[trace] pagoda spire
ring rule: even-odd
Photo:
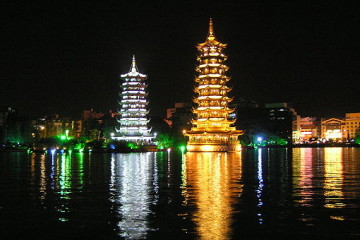
[[[135,54],[133,54],[131,67],[130,72],[138,72],[138,69],[136,65]]]
[[[212,18],[210,18],[209,23],[208,37],[206,38],[210,41],[215,39],[215,37],[213,23]]]

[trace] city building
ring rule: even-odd
[[[354,139],[360,132],[360,113],[346,113],[344,118],[323,118],[319,119],[315,117],[304,117],[300,118],[299,138],[295,140],[295,143],[305,143],[322,141],[323,142],[341,142],[350,141]]]
[[[76,132],[78,131],[76,128],[76,121],[70,118],[66,117],[62,117],[61,118],[59,114],[53,114],[53,115],[40,118],[34,121],[33,122],[33,126],[34,132],[32,133],[32,137],[38,139],[50,138],[58,136],[65,135],[65,134],[70,137],[76,137]]]
[[[244,131],[244,134],[240,138],[242,144],[247,145],[254,143],[259,136],[264,137],[264,128],[266,120],[266,110],[262,107],[260,107],[258,103],[252,100],[248,101],[241,98],[231,106],[235,108],[235,112],[229,115],[231,119],[236,119],[235,125],[237,129],[240,129]]]
[[[17,111],[11,107],[7,106],[0,106],[0,127],[6,126],[7,120],[9,116],[10,115],[15,113]]]
[[[322,141],[331,141],[338,142],[343,140],[344,136],[344,130],[345,123],[344,119],[338,118],[322,118],[321,121],[321,137]]]
[[[116,111],[110,110],[109,109],[107,113],[97,112],[92,109],[88,110],[84,110],[82,116],[82,120],[76,121],[76,125],[77,125],[80,132],[79,136],[83,136],[91,140],[98,139],[96,140],[104,139],[102,140],[110,139],[115,127],[119,124],[116,119],[121,115]]]
[[[121,98],[120,103],[120,112],[119,110],[120,117],[118,121],[119,126],[116,128],[116,132],[111,138],[115,140],[122,140],[140,143],[151,143],[155,136],[151,132],[151,130],[148,126],[149,118],[148,116],[149,112],[147,108],[148,103],[147,98],[147,91],[146,93],[147,86],[145,81],[147,78],[146,74],[139,73],[138,69],[136,65],[135,56],[133,56],[131,67],[129,72],[120,76],[123,80],[121,86],[122,90],[120,94]]]
[[[345,116],[345,125],[343,129],[343,132],[345,136],[342,137],[345,138],[348,140],[353,139],[357,136],[360,135],[360,113],[346,113]]]
[[[196,69],[198,75],[194,81],[198,84],[195,88],[195,92],[197,96],[194,100],[196,106],[193,110],[195,117],[192,121],[192,127],[189,131],[184,130],[184,135],[189,137],[187,148],[188,151],[239,151],[241,147],[237,137],[243,133],[232,126],[236,120],[228,117],[235,110],[228,106],[232,99],[227,96],[230,89],[226,84],[230,79],[226,74],[229,68],[225,63],[227,57],[222,51],[228,45],[217,41],[214,32],[212,20],[210,18],[208,35],[206,41],[197,45],[197,49],[199,54],[197,59],[199,63]]]
[[[77,136],[82,136],[92,140],[94,139],[98,139],[102,138],[102,126],[104,122],[103,118],[104,118],[105,114],[101,112],[97,112],[93,108],[85,110],[84,110],[82,114],[81,115],[81,120],[76,122],[77,130]]]
[[[97,112],[92,108],[88,110],[84,110],[82,114],[82,120],[86,120],[99,119],[103,117],[104,115],[104,114],[100,112]]]
[[[182,102],[180,103],[175,103],[175,104],[174,108],[168,108],[167,111],[166,119],[165,120],[169,127],[182,130],[191,127],[191,123],[190,120],[191,120],[193,116],[191,103]]]
[[[0,106],[0,143],[10,145],[14,144],[29,143],[31,140],[31,132],[30,121],[23,117],[19,116],[17,111],[13,108],[9,106]]]
[[[298,116],[295,110],[287,103],[269,103],[264,105],[267,110],[267,118],[266,129],[270,132],[285,140],[289,143],[291,143],[293,138],[294,133],[298,132]]]
[[[296,140],[296,142],[301,143],[305,143],[313,141],[317,141],[320,137],[320,133],[319,122],[316,117],[301,117],[299,123],[298,137]]]

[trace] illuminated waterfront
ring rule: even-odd
[[[0,202],[1,238],[6,239],[18,237],[24,239],[34,238],[41,239],[66,239],[91,237],[97,239],[157,239],[164,237],[171,239],[243,239],[269,237],[287,238],[292,237],[308,238],[320,237],[329,239],[342,237],[355,238],[359,237],[360,209],[360,148],[288,148],[265,149],[245,150],[241,153],[191,153],[183,154],[174,152],[115,154],[78,153],[66,154],[54,154],[0,153]]]

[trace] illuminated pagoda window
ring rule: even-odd
[[[122,90],[120,94],[121,99],[119,103],[120,105],[120,111],[119,109],[120,118],[118,119],[119,127],[116,128],[116,132],[112,138],[116,140],[122,140],[140,143],[151,143],[154,137],[148,125],[149,121],[147,106],[148,104],[146,91],[147,87],[146,83],[147,75],[139,73],[138,69],[136,65],[135,56],[133,56],[131,67],[129,72],[121,75],[122,82],[121,85]]]
[[[243,131],[237,130],[232,126],[235,122],[235,119],[232,119],[228,116],[235,111],[228,106],[232,99],[228,97],[228,93],[232,90],[225,84],[231,79],[225,75],[229,68],[225,63],[227,57],[223,52],[227,45],[217,41],[214,32],[212,20],[210,18],[208,35],[205,42],[196,45],[199,53],[197,59],[199,63],[195,70],[199,73],[195,79],[196,85],[195,90],[196,96],[193,103],[197,106],[193,110],[195,117],[192,121],[192,128],[188,131],[184,131],[184,135],[189,137],[187,148],[188,151],[239,151],[241,147],[237,136],[242,135]]]

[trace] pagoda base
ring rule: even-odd
[[[191,144],[191,143],[187,145],[187,151],[190,152],[237,152],[241,151],[241,145],[239,144]]]

